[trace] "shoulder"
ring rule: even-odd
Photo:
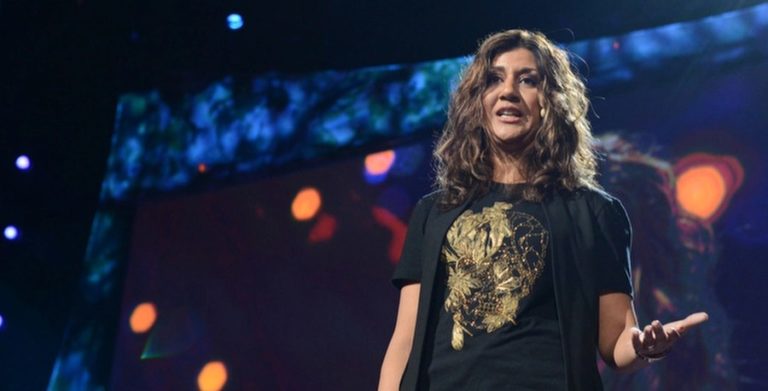
[[[581,187],[571,191],[561,191],[560,195],[568,201],[583,203],[596,213],[601,213],[608,208],[614,209],[618,208],[624,210],[623,206],[621,202],[618,198],[602,189],[596,188],[591,188]]]
[[[628,238],[631,234],[631,223],[627,212],[621,201],[613,195],[601,189],[580,189],[585,200],[592,212],[599,226],[612,231],[615,234],[625,233]]]
[[[440,197],[444,192],[443,190],[436,190],[421,197],[417,203],[415,207],[416,210],[421,209],[430,210],[437,202]]]
[[[440,195],[441,191],[435,191],[421,197],[412,209],[409,225],[410,229],[417,226],[420,227],[423,233],[426,228],[426,224],[430,214],[431,210],[435,207]]]
[[[629,218],[625,208],[621,201],[615,196],[602,189],[581,187],[570,191],[564,190],[557,192],[557,196],[563,199],[572,216],[580,216],[591,221],[596,221],[599,225],[603,225],[613,221],[618,221],[625,225],[629,225]]]

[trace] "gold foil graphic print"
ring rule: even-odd
[[[447,241],[442,250],[441,260],[447,265],[447,296],[444,306],[453,319],[452,348],[460,351],[464,345],[464,336],[477,331],[492,332],[508,324],[515,324],[520,301],[528,296],[534,283],[543,271],[549,234],[537,219],[530,215],[514,211],[512,203],[496,202],[493,206],[484,208],[478,213],[467,210],[454,222],[447,234]]]

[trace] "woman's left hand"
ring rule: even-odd
[[[690,315],[684,319],[664,324],[655,319],[650,325],[645,326],[643,330],[637,328],[633,328],[632,333],[632,343],[636,353],[639,357],[654,359],[664,357],[675,343],[691,328],[699,325],[708,319],[708,315],[704,312],[699,312]]]

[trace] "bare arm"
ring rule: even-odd
[[[599,297],[599,322],[598,349],[601,357],[608,366],[623,371],[632,371],[643,367],[648,364],[636,357],[631,340],[632,329],[637,327],[637,321],[633,305],[630,296],[623,293],[609,293]]]
[[[663,355],[671,349],[674,344],[689,328],[699,325],[708,319],[707,314],[702,312],[693,314],[684,319],[664,324],[657,320],[644,327],[642,331],[637,328],[637,321],[632,302],[628,295],[621,293],[611,293],[600,296],[598,350],[603,360],[610,366],[620,371],[633,371],[649,365],[637,355],[637,351],[646,356]]]
[[[409,357],[414,336],[418,306],[418,302],[420,287],[420,283],[415,283],[401,287],[399,306],[395,328],[390,342],[387,349],[381,369],[378,390],[383,391],[398,390]]]

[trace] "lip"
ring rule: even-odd
[[[512,105],[505,105],[495,110],[495,116],[498,121],[502,123],[509,124],[514,124],[522,122],[524,115],[524,111],[516,106]],[[502,112],[508,110],[513,111],[518,115],[512,116],[507,116],[501,115]]]
[[[495,114],[495,119],[501,123],[506,124],[516,124],[521,123],[524,117],[523,111],[518,108],[514,106],[505,106],[501,107],[495,111],[496,115]],[[501,112],[506,110],[511,110],[515,111],[519,115],[513,116],[507,116],[501,115]]]
[[[523,118],[521,117],[507,117],[497,116],[496,120],[504,124],[517,124],[522,122]]]

